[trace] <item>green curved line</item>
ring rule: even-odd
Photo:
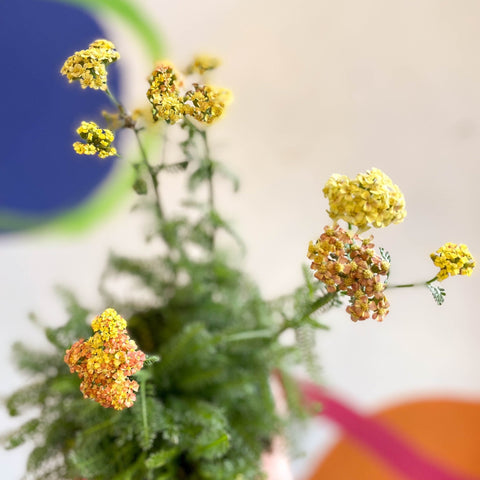
[[[165,55],[165,42],[163,37],[159,32],[157,27],[150,21],[146,15],[140,12],[138,8],[130,4],[128,0],[55,0],[66,3],[75,4],[103,12],[115,14],[128,24],[138,35],[142,40],[144,44],[148,49],[152,61],[156,61]]]
[[[38,216],[22,214],[12,211],[0,210],[0,228],[21,230],[26,229],[52,229],[70,233],[75,233],[84,229],[103,218],[119,204],[119,199],[123,197],[130,191],[134,176],[133,170],[127,165],[119,165],[88,199],[79,206],[65,213],[56,214],[51,217],[47,215]],[[155,25],[140,11],[126,0],[52,0],[76,5],[96,11],[105,18],[110,14],[116,15],[130,27],[138,36],[147,51],[152,63],[165,56],[165,41]],[[146,142],[152,141],[150,138],[146,138]]]

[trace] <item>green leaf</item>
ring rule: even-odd
[[[148,188],[145,180],[141,178],[137,178],[132,186],[134,191],[139,195],[146,195],[148,191]]]
[[[160,361],[160,357],[157,355],[150,355],[146,357],[146,358],[143,365],[144,368],[152,365]]]
[[[380,254],[383,260],[387,261],[390,265],[391,263],[391,257],[390,253],[383,248],[384,247],[379,247]],[[387,273],[385,282],[388,281],[391,272],[390,268]]]
[[[211,175],[211,170],[209,164],[203,164],[191,174],[188,180],[188,187],[191,191],[195,191],[204,181],[208,180]]]
[[[146,467],[151,470],[162,467],[178,456],[181,450],[175,446],[174,448],[166,449],[158,451],[152,454],[147,458],[146,463]]]
[[[240,184],[238,177],[226,167],[222,164],[215,162],[215,171],[219,173],[222,176],[231,182],[233,187],[234,192],[237,192],[239,190]]]
[[[182,161],[170,164],[163,164],[158,166],[158,170],[160,171],[161,170],[165,171],[169,173],[174,173],[181,172],[185,171],[188,166],[190,162],[187,160],[183,161]]]
[[[41,424],[39,419],[33,419],[28,421],[15,431],[6,438],[5,447],[7,449],[12,449],[17,447],[21,445],[36,434]]]
[[[429,284],[427,284],[427,287],[430,291],[435,301],[438,305],[442,305],[445,299],[446,293],[445,289],[437,285]]]
[[[380,254],[382,258],[383,259],[388,262],[391,263],[391,257],[390,253],[383,248],[384,247],[379,247]]]

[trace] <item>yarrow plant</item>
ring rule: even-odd
[[[208,129],[225,115],[233,96],[228,89],[211,85],[207,79],[221,63],[216,57],[197,55],[183,72],[167,61],[158,62],[147,79],[145,104],[131,113],[108,88],[108,66],[120,58],[111,41],[100,39],[68,58],[60,72],[71,82],[105,92],[115,110],[103,113],[108,129],[84,120],[77,131],[82,140],[73,144],[75,153],[123,161],[113,144],[116,130],[130,131],[137,142],[140,160],[134,161],[132,187],[153,219],[146,241],[156,238],[159,249],[151,258],[133,258],[111,254],[100,283],[104,304],[96,317],[79,304],[72,293],[61,291],[68,305],[69,321],[59,328],[43,328],[54,349],[52,353],[37,352],[20,343],[14,347],[19,367],[33,374],[38,381],[12,394],[6,403],[11,415],[19,415],[32,406],[38,414],[9,435],[5,445],[11,449],[30,440],[35,444],[26,466],[31,478],[41,480],[258,480],[264,478],[261,456],[272,448],[274,437],[285,432],[286,419],[279,416],[271,390],[272,371],[281,379],[288,406],[288,421],[306,416],[299,388],[287,372],[293,364],[303,363],[313,375],[318,371],[313,348],[315,331],[329,328],[320,321],[324,310],[347,303],[346,310],[352,320],[385,319],[390,307],[385,291],[417,284],[390,285],[390,256],[383,248],[377,249],[367,230],[399,223],[406,217],[405,200],[400,190],[383,171],[374,168],[351,179],[334,173],[322,190],[329,203],[328,213],[332,221],[307,249],[312,271],[304,267],[304,283],[291,293],[267,302],[251,279],[231,262],[232,242],[242,246],[239,237],[218,208],[215,190],[218,180],[229,180],[237,190],[238,179],[211,152]],[[469,275],[476,264],[465,246],[447,243],[431,256],[440,273],[423,284],[429,288],[438,304],[443,301],[445,290],[433,283],[450,275]],[[160,180],[170,174],[184,174],[188,192],[177,212],[164,206]],[[172,159],[164,153],[155,161],[145,140],[160,135],[165,144],[171,128],[179,128],[183,136]],[[116,292],[116,279],[130,281],[132,296]],[[285,331],[293,332],[293,345],[283,343]]]
[[[378,254],[374,251],[373,235],[362,238],[361,235],[372,227],[379,228],[402,222],[406,216],[405,200],[401,191],[384,172],[376,168],[372,169],[351,179],[344,175],[334,174],[328,180],[322,192],[330,203],[328,213],[333,221],[333,226],[326,226],[325,231],[316,242],[310,242],[307,255],[312,262],[311,269],[315,271],[315,277],[322,282],[330,293],[338,293],[349,297],[349,304],[346,309],[353,321],[364,320],[371,318],[382,321],[389,312],[389,303],[384,293],[387,288],[412,287],[417,284],[388,285],[387,281],[390,271],[390,255],[381,247]],[[437,280],[442,281],[449,275],[470,275],[475,265],[474,260],[466,246],[447,243],[430,256],[440,271],[435,277],[421,284],[428,287],[439,304],[443,303],[446,290],[432,283]],[[339,224],[340,219],[347,223],[348,230],[342,229]],[[352,231],[353,227],[357,228],[356,232]]]

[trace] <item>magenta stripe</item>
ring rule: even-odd
[[[299,383],[305,399],[310,403],[315,402],[320,402],[323,408],[319,415],[324,415],[333,421],[342,428],[344,432],[361,444],[375,453],[399,473],[404,475],[411,480],[476,480],[472,477],[468,477],[454,472],[445,467],[441,467],[414,449],[392,429],[374,419],[363,416],[331,396],[323,389],[311,383],[303,381]]]

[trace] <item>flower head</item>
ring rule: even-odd
[[[183,99],[180,95],[179,89],[182,84],[179,75],[176,71],[173,66],[167,63],[162,63],[157,66],[149,79],[150,87],[147,92],[147,97],[152,105],[152,113],[155,121],[162,119],[172,125],[184,117],[184,104]]]
[[[72,373],[76,372],[82,380],[80,388],[85,398],[89,398],[94,400],[104,407],[120,410],[132,406],[136,398],[135,393],[138,389],[138,383],[128,377],[134,374],[141,369],[145,360],[145,354],[138,349],[134,341],[130,339],[126,330],[126,322],[114,309],[109,308],[93,320],[92,328],[95,333],[87,340],[80,339],[67,351],[64,359]]]
[[[183,119],[187,114],[200,122],[209,124],[221,117],[224,113],[226,107],[231,101],[232,95],[229,90],[208,85],[193,84],[193,89],[189,90],[183,96],[180,90],[183,83],[173,66],[167,63],[162,63],[156,67],[149,79],[150,87],[147,92],[147,97],[152,106],[152,114],[155,121],[162,119],[168,123],[173,124]]]
[[[440,268],[437,278],[440,282],[449,276],[460,275],[466,275],[470,276],[475,266],[475,262],[467,246],[463,244],[446,243],[435,252],[430,255],[434,265]]]
[[[73,143],[74,150],[79,154],[90,155],[98,154],[101,159],[109,156],[113,156],[117,154],[116,149],[110,145],[114,140],[114,135],[111,130],[99,128],[95,122],[87,122],[83,121],[77,131],[77,132],[86,143],[78,142]]]
[[[330,208],[328,212],[331,218],[335,221],[341,219],[352,225],[358,227],[359,231],[364,231],[371,227],[379,228],[387,226],[392,223],[400,223],[406,217],[405,200],[398,186],[394,184],[388,176],[379,169],[373,168],[365,173],[358,174],[356,178],[351,179],[344,175],[335,174],[330,177],[323,190],[324,195],[328,199]]]
[[[309,246],[307,256],[312,261],[311,269],[315,271],[315,277],[324,283],[329,293],[341,292],[350,297],[350,305],[346,308],[353,321],[364,320],[371,316],[380,322],[388,312],[389,304],[384,294],[385,286],[385,278],[388,274],[390,266],[388,262],[376,255],[373,249],[372,237],[363,240],[357,235],[351,236],[338,225],[335,226],[326,226],[323,233],[315,243],[311,242]]]
[[[231,91],[227,89],[215,87],[208,85],[201,86],[193,83],[194,89],[187,92],[185,96],[185,102],[188,102],[185,108],[185,112],[200,122],[209,124],[221,117],[224,113],[226,106],[231,103],[233,97]]]
[[[208,71],[212,70],[216,68],[221,65],[221,60],[217,57],[212,56],[210,55],[202,54],[195,56],[192,63],[188,66],[186,70],[188,74],[196,73],[203,74]]]
[[[89,88],[107,90],[107,72],[106,67],[120,58],[120,54],[116,51],[112,42],[103,39],[99,39],[91,43],[88,49],[82,50],[76,52],[66,60],[61,70],[61,74],[66,76],[70,82],[79,81],[83,88]]]

